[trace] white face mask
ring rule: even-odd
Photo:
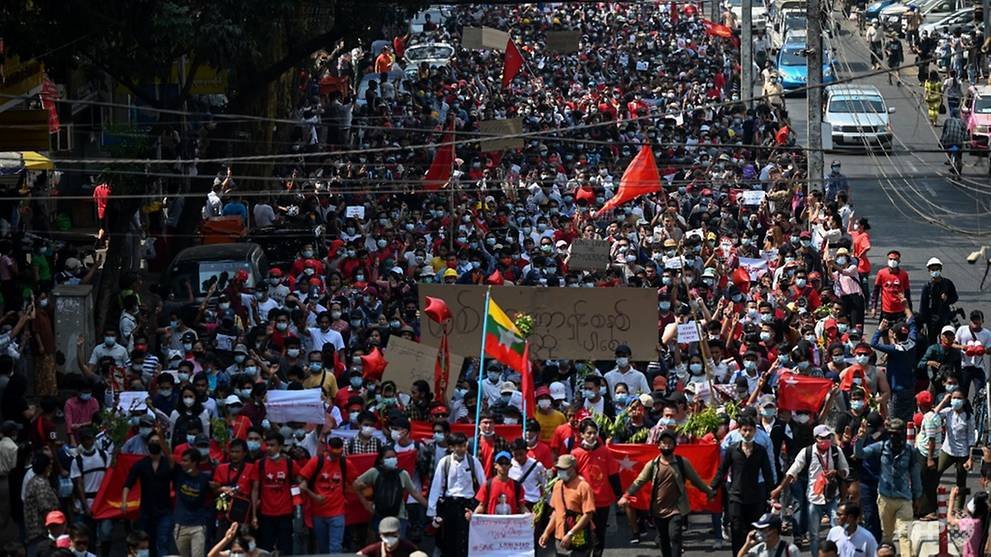
[[[382,541],[388,548],[392,548],[397,546],[399,541],[399,536],[381,536]]]
[[[545,410],[551,408],[552,404],[552,401],[548,399],[542,399],[537,401],[537,404],[540,409],[544,409]]]

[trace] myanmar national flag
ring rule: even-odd
[[[496,360],[522,374],[527,371],[526,357],[526,340],[503,310],[490,297],[487,310],[487,323],[486,336],[484,340],[486,356]]]

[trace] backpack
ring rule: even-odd
[[[839,485],[838,481],[835,477],[829,480],[825,490],[824,495],[827,500],[832,499],[838,493]],[[805,465],[800,475],[804,476],[806,482],[809,481],[808,474],[811,462],[813,445],[809,445],[804,449],[805,455]],[[839,449],[835,446],[830,446],[830,458],[833,470],[838,470]]]
[[[75,460],[79,470],[81,479],[85,480],[86,475],[98,472],[105,472],[109,464],[109,459],[107,453],[101,449],[97,449],[97,452],[100,456],[103,463],[101,467],[92,468],[87,470],[83,468],[83,455],[76,453]],[[96,492],[86,492],[85,497],[96,497]]]
[[[373,499],[374,507],[374,514],[379,517],[398,516],[405,497],[405,492],[401,478],[401,471],[385,471],[379,470],[373,487],[374,491]]]
[[[474,465],[474,459],[469,453],[466,457],[474,491],[477,495],[480,487]],[[441,497],[445,497],[447,492],[448,482],[448,478],[450,467],[451,458],[445,459],[443,470],[443,482],[442,486]]]
[[[308,487],[312,492],[316,480],[325,463],[325,456],[321,454],[318,458],[317,465],[313,473],[307,480]],[[346,469],[346,458],[342,456],[339,460],[339,464],[342,478],[342,492],[344,492],[347,480]]]

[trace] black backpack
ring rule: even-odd
[[[375,515],[381,517],[394,516],[398,516],[405,497],[405,492],[401,478],[401,471],[385,471],[380,469],[373,486],[374,492],[373,497],[374,509]]]

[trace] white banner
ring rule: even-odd
[[[147,411],[146,400],[150,394],[146,391],[124,391],[119,393],[119,398],[117,408],[124,413],[129,413],[133,411]]]
[[[695,321],[690,321],[686,323],[677,325],[677,342],[680,344],[687,344],[695,342],[700,342],[700,335],[698,327]]]
[[[268,392],[266,401],[267,417],[270,421],[279,423],[292,422],[298,422],[318,424],[324,423],[324,403],[321,397],[322,389],[306,389],[302,390],[276,390]]]
[[[471,516],[468,554],[472,557],[534,557],[533,524],[531,515],[491,515],[475,514]]]
[[[748,272],[751,281],[756,281],[768,271],[768,261],[762,258],[745,258],[741,257],[739,260],[740,267],[744,269]]]

